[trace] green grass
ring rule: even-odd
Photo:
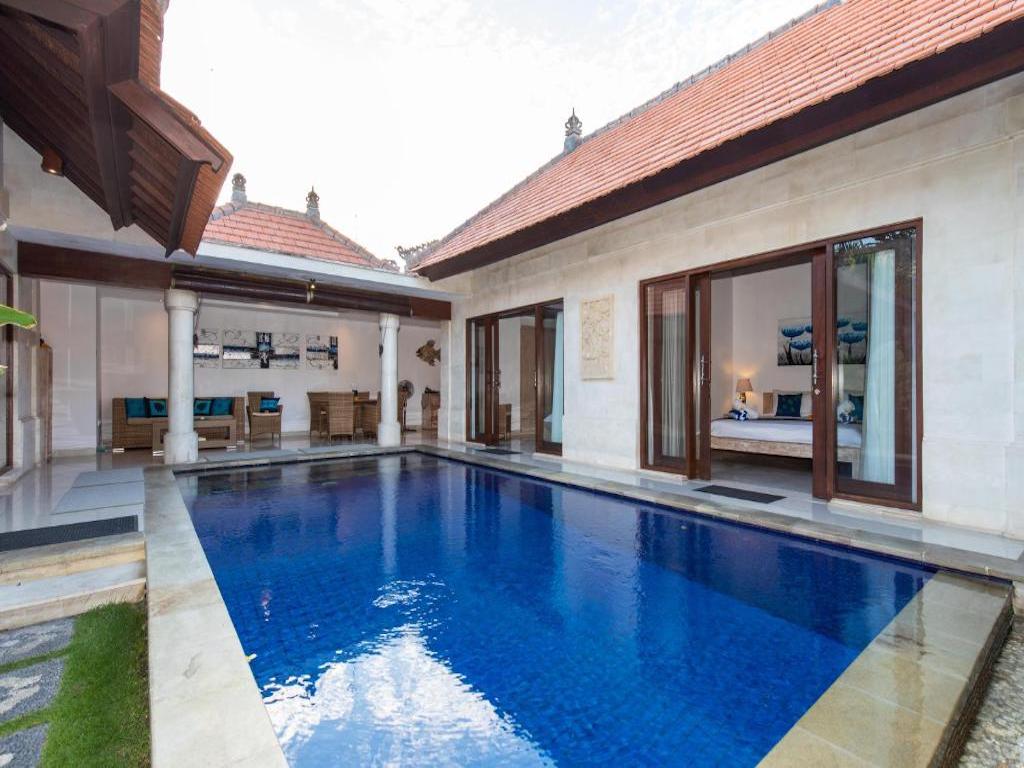
[[[50,723],[41,761],[43,768],[72,765],[87,768],[91,766],[136,768],[149,765],[150,759],[145,611],[142,605],[119,604],[99,607],[76,619],[74,636],[68,648],[63,651],[22,661],[0,668],[1,672],[58,656],[64,656],[64,672],[59,691],[53,703],[48,709],[21,717],[0,726],[0,735],[45,722]]]

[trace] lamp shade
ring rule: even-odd
[[[750,378],[741,378],[737,380],[736,388],[736,392],[738,393],[753,392],[753,387]]]

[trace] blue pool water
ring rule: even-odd
[[[755,765],[929,578],[928,570],[745,527],[416,454],[179,477],[192,518],[286,754],[293,766],[366,765]]]

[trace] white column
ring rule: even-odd
[[[164,461],[168,464],[196,461],[198,457],[198,439],[194,427],[194,383],[193,350],[194,316],[198,306],[197,294],[188,290],[167,289],[165,293],[164,303],[168,314],[168,431],[164,439]]]
[[[381,372],[380,415],[381,421],[378,427],[378,445],[383,446],[396,446],[401,444],[401,427],[398,420],[397,403],[398,374],[397,367],[397,336],[399,328],[399,316],[382,312],[379,321],[381,336],[381,354],[380,358]]]

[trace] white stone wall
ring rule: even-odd
[[[924,392],[923,511],[928,518],[1024,537],[1024,73],[606,225],[438,284],[468,294],[454,306],[443,385],[447,397],[441,434],[465,440],[465,319],[479,314],[555,298],[565,299],[565,457],[574,460],[621,467],[639,467],[638,282],[645,278],[922,217],[923,341]],[[582,381],[579,374],[579,301],[610,293],[615,296],[615,378],[609,381]]]

